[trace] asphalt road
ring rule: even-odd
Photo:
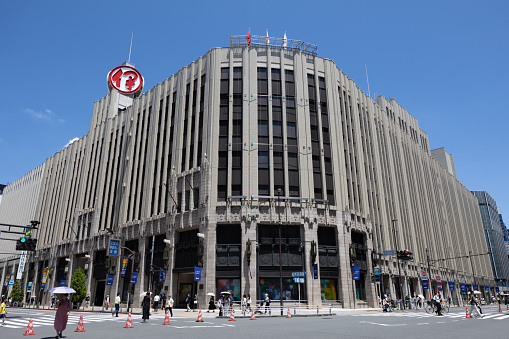
[[[482,319],[465,319],[465,308],[452,309],[448,315],[441,317],[426,314],[423,310],[414,310],[402,312],[383,313],[376,311],[351,310],[350,312],[342,312],[337,315],[316,317],[295,317],[288,319],[283,317],[259,318],[255,321],[244,318],[233,321],[223,318],[214,318],[218,313],[203,313],[204,322],[196,323],[197,313],[175,312],[176,316],[170,319],[171,325],[162,325],[165,315],[161,312],[152,315],[148,323],[142,324],[140,315],[132,315],[132,329],[124,328],[127,318],[124,313],[118,318],[105,314],[87,312],[83,313],[85,332],[75,333],[81,312],[73,312],[70,317],[67,328],[64,332],[64,338],[141,338],[174,337],[178,338],[191,337],[215,338],[219,337],[228,338],[232,337],[243,338],[378,338],[428,338],[432,337],[461,338],[507,338],[509,316],[509,312],[498,313],[498,306],[483,307],[486,317]],[[33,319],[35,338],[55,338],[55,332],[53,328],[54,311],[37,310],[8,309],[7,326],[0,327],[0,338],[4,339],[20,337],[25,333],[30,315]]]

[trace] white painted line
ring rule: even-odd
[[[427,325],[430,323],[417,323],[417,325]]]

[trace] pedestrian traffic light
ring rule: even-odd
[[[408,250],[398,250],[397,253],[397,258],[400,260],[408,261],[414,259],[413,254],[413,252]]]

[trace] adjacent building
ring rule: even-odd
[[[495,201],[486,191],[473,191],[472,192],[478,201],[483,225],[485,238],[488,248],[491,267],[494,277],[500,286],[507,286],[509,275],[509,260],[507,256],[506,245],[505,239],[507,239],[504,226]]]
[[[48,159],[43,166],[35,218],[40,221],[37,252],[30,257],[25,282],[34,281],[38,303],[49,304],[48,288],[67,283],[77,266],[86,270],[88,288],[94,304],[101,305],[106,294],[134,295],[134,302],[146,290],[171,294],[179,306],[188,293],[197,294],[201,305],[209,294],[229,291],[237,301],[244,293],[259,301],[266,293],[271,299],[294,303],[300,299],[309,304],[336,303],[348,308],[374,306],[380,292],[399,299],[407,295],[428,294],[423,287],[438,289],[455,300],[461,299],[461,284],[466,288],[484,278],[485,286],[496,286],[488,256],[465,256],[487,252],[486,242],[471,240],[485,237],[476,197],[431,155],[427,133],[420,128],[416,119],[393,99],[368,97],[331,60],[317,56],[317,47],[303,42],[254,36],[248,46],[245,37],[231,37],[230,47],[212,49],[141,95],[115,90],[115,86],[130,83],[129,89],[139,86],[140,77],[129,62],[109,73],[111,92],[94,104],[89,133]],[[413,250],[415,259],[409,263],[397,261],[391,250]],[[120,240],[120,258],[108,255],[110,239]],[[371,283],[370,275],[379,271],[382,284]],[[294,281],[295,274],[305,274],[302,284]],[[429,275],[430,283],[423,285],[422,275]]]

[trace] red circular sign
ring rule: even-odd
[[[139,72],[135,68],[128,66],[118,66],[108,73],[107,79],[109,89],[114,88],[118,91],[124,94],[135,94],[142,91],[144,82],[143,78]]]

